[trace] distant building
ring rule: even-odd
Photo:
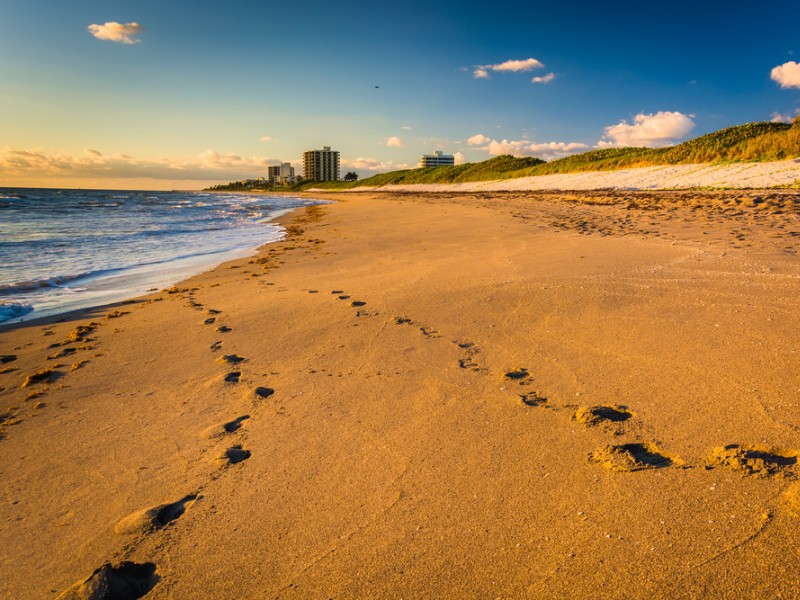
[[[268,178],[269,184],[273,186],[278,185],[288,185],[296,182],[295,170],[290,163],[286,162],[280,165],[268,167]]]
[[[340,160],[338,151],[332,151],[327,145],[321,150],[313,150],[304,152],[304,179],[312,181],[334,181],[339,180],[339,166]]]
[[[445,155],[440,151],[435,151],[433,155],[422,155],[420,163],[420,167],[427,167],[450,166],[454,165],[454,155]]]

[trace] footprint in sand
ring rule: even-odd
[[[77,348],[63,348],[61,351],[47,356],[46,358],[49,360],[52,360],[69,356],[77,352]]]
[[[432,338],[437,338],[441,337],[440,333],[436,330],[430,327],[423,326],[418,329],[422,332],[424,336]]]
[[[471,357],[466,357],[468,358],[459,359],[459,367],[463,369],[479,370],[479,366],[473,361]]]
[[[222,346],[222,342],[220,341],[216,341],[210,346],[210,350],[212,351],[216,351],[220,349]]]
[[[527,368],[518,368],[511,370],[504,373],[503,378],[510,381],[515,381],[522,384],[524,382],[530,377],[530,373],[528,372]]]
[[[475,343],[468,341],[462,341],[454,340],[453,343],[466,352],[463,359],[459,359],[459,367],[463,369],[469,369],[475,371],[480,371],[481,369],[479,365],[475,362],[474,357],[481,352]]]
[[[18,359],[17,355],[0,355],[0,364],[4,364],[15,361]]]
[[[219,363],[237,364],[242,362],[247,359],[234,354],[230,355],[224,355],[216,359]]]
[[[581,406],[572,414],[572,420],[582,423],[588,426],[596,426],[602,423],[617,423],[629,420],[634,415],[626,407],[620,406],[597,406],[589,407]]]
[[[728,446],[714,448],[709,455],[708,463],[709,467],[724,467],[741,473],[745,475],[754,475],[758,477],[790,477],[795,475],[792,469],[797,464],[798,452],[793,450],[772,448],[764,446],[749,446],[733,444]]]
[[[344,290],[334,290],[330,292],[333,295],[339,295],[344,294]]]
[[[142,534],[149,533],[162,528],[182,516],[198,497],[198,494],[190,494],[175,502],[156,506],[138,511],[124,518],[116,524],[114,530],[116,534],[121,535]]]
[[[233,420],[222,424],[212,425],[201,432],[199,437],[203,439],[212,439],[224,436],[237,431],[241,428],[244,421],[251,417],[248,415],[243,415]]]
[[[216,318],[214,317],[209,317],[203,321],[203,324],[208,325],[210,325],[216,322]]]
[[[532,391],[527,393],[519,395],[523,404],[527,406],[536,407],[549,407],[549,400],[543,395],[536,391]]]
[[[251,451],[243,449],[241,445],[236,445],[227,449],[218,459],[218,460],[226,462],[230,465],[238,463],[248,459],[251,455]]]
[[[238,383],[240,379],[241,375],[241,371],[235,371],[227,373],[224,377],[224,381],[227,383]]]
[[[107,563],[95,570],[91,576],[84,580],[78,582],[60,594],[56,600],[135,600],[146,595],[156,586],[160,579],[157,573],[157,566],[153,562],[139,563],[127,561],[115,564]]]
[[[267,398],[271,396],[275,393],[274,389],[267,387],[256,387],[254,391],[255,396],[262,399]]]
[[[365,306],[366,304],[366,302],[362,301],[353,301],[352,303],[351,301],[351,306],[356,308]]]
[[[216,332],[222,333],[226,333],[232,330],[230,327],[224,325],[220,325],[222,326],[217,327]]]
[[[628,472],[669,467],[683,464],[677,457],[668,455],[661,450],[653,443],[631,443],[620,445],[609,445],[590,453],[589,460],[608,470],[622,472]]]
[[[409,325],[413,323],[412,319],[403,316],[399,316],[394,319],[395,324],[401,325],[405,324],[409,324]]]

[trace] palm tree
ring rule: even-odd
[[[344,177],[344,181],[357,181],[359,176],[356,172],[347,172]]]

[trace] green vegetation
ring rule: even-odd
[[[376,175],[356,182],[345,182],[341,181],[305,183],[300,189],[314,188],[321,189],[345,189],[364,186],[379,186],[391,184],[436,183],[455,183],[475,181],[486,181],[500,178],[503,174],[510,173],[545,164],[541,159],[529,157],[519,158],[503,155],[478,163],[470,163],[454,166],[430,167],[395,171]]]
[[[800,156],[800,119],[796,119],[794,125],[767,122],[746,124],[725,129],[696,138],[675,146],[664,148],[612,148],[596,150],[557,160],[513,174],[512,177],[601,170],[610,170],[661,165],[781,160]]]
[[[449,166],[409,169],[380,174],[361,180],[326,182],[302,182],[287,189],[298,191],[311,188],[336,190],[363,187],[375,187],[393,184],[439,183],[455,183],[503,179],[561,173],[612,170],[651,166],[705,163],[746,162],[781,160],[800,157],[800,115],[790,124],[766,122],[752,123],[731,127],[690,140],[675,146],[664,148],[604,148],[548,162],[535,158],[517,158],[507,155],[495,157],[483,162]],[[223,186],[211,189],[231,189]]]

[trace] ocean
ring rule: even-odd
[[[169,286],[187,277],[207,270],[225,261],[253,254],[255,248],[282,237],[282,228],[270,221],[294,208],[322,202],[316,200],[253,194],[228,194],[205,192],[157,192],[0,188],[0,323],[11,323],[116,302]]]

